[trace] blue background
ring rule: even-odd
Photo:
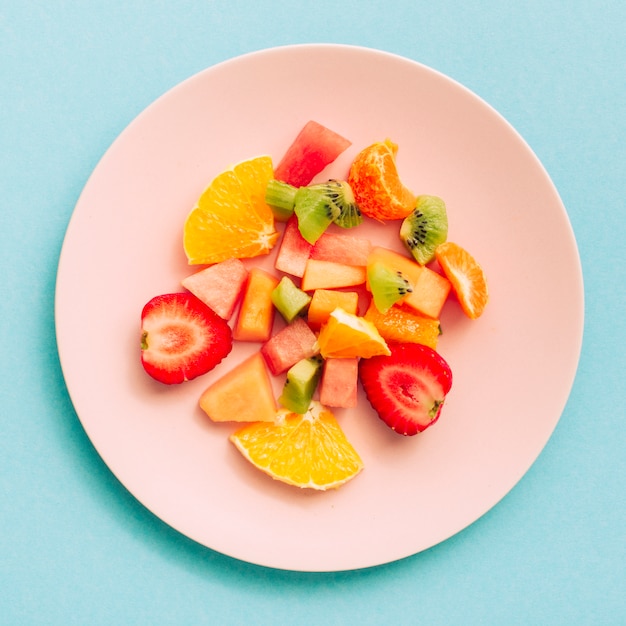
[[[440,1],[329,1],[154,1],[0,0],[0,391],[0,624],[626,624],[625,327],[624,183],[626,179],[626,4],[622,0]],[[469,87],[506,117],[536,152],[559,190],[578,240],[585,281],[586,313],[583,352],[570,399],[551,440],[526,476],[499,505],[463,532],[440,545],[396,563],[355,572],[312,574],[276,571],[236,561],[198,545],[175,532],[143,508],[109,472],[84,433],[67,394],[57,356],[53,311],[56,268],[65,230],[82,187],[106,149],[131,120],[158,96],[194,73],[233,56],[271,46],[306,42],[338,42],[387,50],[427,64]],[[528,408],[543,400],[530,390]],[[397,534],[411,532],[398,520]]]

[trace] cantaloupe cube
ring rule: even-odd
[[[308,260],[313,246],[303,238],[299,230],[297,219],[294,215],[286,223],[280,245],[275,262],[275,268],[281,271],[298,277],[302,277],[304,273],[307,260]]]
[[[317,289],[330,289],[355,286],[365,283],[366,277],[366,269],[362,266],[354,266],[328,261],[309,259],[306,264],[305,270],[301,282],[301,288],[305,291],[311,291]]]
[[[313,329],[319,329],[323,323],[327,321],[330,314],[335,308],[339,307],[349,313],[357,315],[359,296],[357,292],[347,291],[340,291],[324,289],[318,289],[313,292],[308,311],[308,320],[309,326]]]
[[[216,422],[232,421],[237,422],[252,422],[257,421],[270,422],[274,420],[277,410],[270,377],[263,358],[260,353],[256,352],[209,386],[200,397],[200,407],[206,412],[210,419]]]
[[[206,304],[225,320],[230,319],[241,296],[248,276],[248,271],[241,260],[233,258],[214,264],[185,278],[180,282],[183,286]]]
[[[271,336],[275,312],[275,308],[272,301],[272,292],[279,282],[278,278],[259,268],[253,267],[249,272],[248,280],[243,297],[236,324],[233,330],[233,338],[240,341],[264,342]]]
[[[357,406],[358,380],[358,358],[330,358],[325,360],[319,391],[320,402],[325,406],[332,407],[350,408]]]
[[[451,284],[447,278],[436,272],[428,267],[424,266],[416,282],[413,286],[413,291],[403,300],[403,304],[409,306],[424,315],[433,319],[438,319],[440,315],[442,308],[451,290]]]
[[[261,352],[272,374],[277,375],[285,372],[293,365],[302,359],[309,358],[317,353],[317,338],[303,318],[296,318],[292,323],[282,329],[268,340],[261,348]]]
[[[324,232],[316,242],[313,247],[310,254],[310,258],[320,260],[331,261],[348,265],[365,266],[369,255],[372,249],[371,241],[362,237],[342,233]]]

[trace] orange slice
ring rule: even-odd
[[[373,323],[352,313],[347,312],[340,308],[336,308],[330,315],[327,322],[322,326],[318,338],[319,351],[323,358],[367,358],[378,355],[389,355],[390,351],[385,341]]]
[[[403,185],[400,179],[396,163],[397,145],[388,139],[383,142],[377,142],[361,151],[354,160],[349,171],[348,182],[353,191],[356,202],[363,214],[379,220],[392,220],[405,218],[415,207],[416,197],[410,190]]]
[[[230,440],[248,461],[274,479],[302,488],[325,490],[341,486],[358,474],[364,466],[357,452],[349,442],[333,414],[319,402],[313,401],[306,414],[297,414],[284,410],[279,412],[274,423],[257,422],[244,426],[231,435]]]
[[[470,253],[456,243],[446,242],[436,247],[435,256],[444,273],[449,280],[465,314],[472,319],[478,318],[483,312],[488,301],[488,288],[486,278],[482,268]]]
[[[265,190],[268,182],[273,176],[273,168],[270,156],[261,156],[240,163],[218,175],[200,197],[196,205],[187,217],[184,227],[183,246],[190,264],[213,264],[231,258],[248,258],[269,253],[278,238],[271,209],[264,201]]]

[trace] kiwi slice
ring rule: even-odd
[[[382,313],[386,313],[390,309],[392,305],[401,300],[409,293],[413,291],[411,284],[405,276],[399,271],[391,268],[379,261],[377,261],[368,266],[367,273],[368,282],[376,308]]]
[[[271,209],[276,220],[282,222],[286,222],[292,215],[294,211],[295,197],[297,192],[297,188],[285,182],[274,179],[270,179],[266,187],[265,196],[265,202]]]
[[[340,228],[354,228],[363,222],[363,216],[355,200],[353,192],[347,181],[342,181],[331,179],[326,182],[317,184],[310,186],[311,189],[319,190],[325,197],[339,207],[340,211],[338,216],[334,221]]]
[[[273,303],[288,324],[293,321],[307,309],[313,297],[303,291],[298,287],[294,283],[288,276],[283,276],[278,284],[272,292],[271,297]]]
[[[340,214],[340,209],[331,199],[314,187],[300,187],[295,196],[295,202],[294,211],[298,219],[298,227],[304,239],[314,245],[317,240],[325,231],[328,227]]]
[[[304,414],[308,409],[321,375],[323,360],[318,355],[310,358],[306,358],[299,361],[288,370],[282,393],[278,400],[282,406],[295,413]]]
[[[424,265],[433,260],[436,247],[447,240],[448,224],[446,207],[444,201],[440,197],[429,195],[417,196],[415,208],[403,221],[400,230],[400,238],[418,263]]]

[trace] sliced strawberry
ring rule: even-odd
[[[419,344],[389,344],[391,355],[361,359],[359,366],[359,375],[368,400],[381,419],[396,432],[403,435],[414,435],[424,430],[438,419],[446,396],[452,385],[452,374],[449,366],[439,354],[429,347]]]
[[[231,330],[226,321],[191,293],[173,293],[154,297],[144,306],[141,317],[141,362],[147,373],[158,381],[168,384],[175,384],[190,380],[208,372],[221,362],[230,352],[233,344]]]

